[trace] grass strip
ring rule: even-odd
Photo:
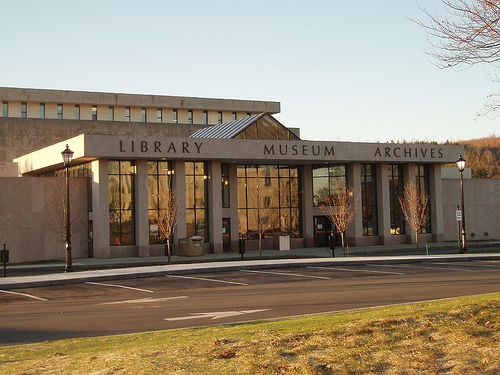
[[[193,329],[173,330],[128,335],[64,340],[16,347],[0,348],[0,374],[250,374],[500,374],[500,293],[492,294],[331,314],[314,315],[300,318]]]

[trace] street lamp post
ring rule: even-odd
[[[464,189],[463,172],[465,168],[466,164],[466,160],[460,155],[456,162],[457,167],[460,172],[461,176],[461,197],[462,219],[462,228],[461,232],[462,238],[462,242],[461,247],[459,251],[461,253],[467,253],[468,251],[467,247],[466,230],[465,214],[464,199]]]
[[[65,272],[73,272],[72,262],[71,247],[70,208],[70,201],[69,178],[69,168],[74,152],[69,149],[68,145],[66,145],[66,149],[60,154],[62,154],[66,175],[66,259]]]

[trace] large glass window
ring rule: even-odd
[[[192,110],[188,110],[188,124],[193,124],[193,112]]]
[[[399,198],[402,198],[404,189],[403,166],[402,164],[388,164],[389,172],[389,188],[390,210],[391,234],[397,235],[398,234],[405,234],[405,223]]]
[[[163,121],[163,112],[161,108],[158,108],[157,111],[157,121],[158,123],[162,123]]]
[[[203,123],[204,125],[208,124],[208,111],[203,111]]]
[[[421,194],[425,191],[429,197],[426,210],[428,211],[429,219],[423,226],[420,233],[431,233],[431,211],[430,196],[431,192],[430,190],[429,165],[416,165],[416,184]]]
[[[109,106],[109,119],[110,121],[114,121],[114,108],[113,106]]]
[[[75,105],[75,120],[80,120],[80,105]]]
[[[98,118],[97,112],[98,110],[97,105],[92,105],[92,120],[97,120]]]
[[[129,245],[135,243],[134,228],[134,183],[135,167],[133,161],[109,161],[109,210],[110,232],[110,245]]]
[[[289,232],[292,237],[301,237],[300,171],[300,167],[296,166],[282,165],[239,165],[237,173],[238,181],[238,197],[239,233],[250,238],[258,238],[259,227],[263,230],[265,238],[273,238],[274,233]]]
[[[165,209],[166,200],[161,198],[166,196],[166,192],[171,191],[172,187],[172,178],[173,172],[170,161],[148,161],[148,199],[149,233],[149,243],[151,244],[160,243],[158,227],[158,217],[161,217],[160,212]]]
[[[333,164],[331,165],[315,165],[312,170],[313,178],[313,203],[315,207],[319,205],[324,201],[326,197],[335,195],[340,189],[345,189],[346,185],[346,169],[344,164]]]
[[[205,237],[205,241],[209,241],[208,234],[208,188],[207,183],[208,177],[207,172],[206,163],[202,162],[185,162],[186,194],[186,211],[187,235],[188,237],[196,235]]]
[[[131,119],[130,107],[126,107],[125,110],[125,121],[130,123]]]
[[[61,104],[57,104],[57,119],[63,119],[63,105]]]
[[[141,122],[147,122],[147,113],[146,108],[142,108],[141,111]]]
[[[218,113],[218,124],[222,124],[223,120],[222,113],[220,110]]]
[[[3,102],[2,109],[2,116],[4,117],[8,117],[8,102]]]
[[[376,168],[374,164],[361,164],[361,185],[362,207],[363,231],[363,235],[367,236],[378,235],[377,205],[376,176]]]
[[[40,103],[39,108],[39,118],[44,119],[45,117],[45,105],[44,103]]]
[[[173,112],[173,123],[178,123],[178,113],[177,109],[174,109]]]

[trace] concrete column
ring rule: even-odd
[[[237,164],[229,164],[229,178],[230,200],[229,217],[231,221],[231,250],[238,250],[239,242],[239,226],[238,203],[238,189],[237,168]]]
[[[360,167],[360,163],[351,163],[346,165],[347,181],[347,186],[349,189],[354,188],[354,204],[357,204],[357,208],[355,218],[349,226],[346,231],[346,237],[347,243],[351,246],[357,246],[362,244],[363,235],[362,214],[361,188]]]
[[[140,257],[149,257],[149,228],[148,205],[148,165],[147,160],[136,160],[135,190],[134,194],[135,198],[135,231],[136,251],[136,255]]]
[[[378,229],[380,244],[385,245],[391,244],[391,232],[390,209],[389,175],[388,164],[384,163],[376,164],[376,175],[377,197]]]
[[[208,163],[208,170],[209,174],[208,185],[208,223],[209,229],[210,249],[212,253],[223,253],[222,224],[222,205],[221,182],[221,161],[212,161]]]
[[[441,164],[432,164],[429,169],[430,179],[430,193],[431,215],[431,222],[432,242],[443,242],[444,238],[443,209],[442,187],[441,170]]]
[[[187,234],[186,221],[186,200],[185,177],[185,162],[182,160],[176,160],[172,162],[174,173],[172,182],[173,192],[177,197],[178,207],[178,221],[175,229],[173,235],[173,252],[176,253],[179,238],[185,238]]]
[[[304,165],[302,168],[302,179],[301,183],[302,189],[302,229],[306,247],[314,247],[314,235],[313,204],[312,169],[312,165]]]
[[[101,159],[91,162],[92,174],[92,211],[89,216],[93,223],[93,254],[95,258],[110,258],[110,248],[109,215],[109,189],[108,166],[108,159]]]

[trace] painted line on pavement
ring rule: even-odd
[[[319,269],[336,270],[345,271],[358,272],[371,273],[384,274],[401,275],[405,275],[405,273],[394,272],[382,271],[365,270],[355,269],[346,268],[332,267],[320,267],[310,266],[307,268]]]
[[[289,273],[281,272],[261,271],[251,270],[240,270],[240,272],[247,272],[256,273],[269,274],[278,275],[291,276],[307,278],[313,278],[318,279],[331,280],[331,278],[327,277],[318,276],[306,275]]]
[[[176,278],[190,279],[195,280],[208,281],[220,283],[230,284],[237,285],[248,286],[248,284],[244,283],[228,281],[214,279],[195,277],[184,276],[172,275],[165,275],[165,277]]]
[[[130,300],[119,301],[103,303],[99,304],[101,305],[106,305],[125,304],[136,304],[145,303],[160,302],[169,300],[184,299],[189,297],[187,296],[178,296],[176,297],[152,298],[152,297]]]
[[[0,290],[0,292],[10,294],[22,296],[38,300],[43,301],[48,301],[48,299],[43,298],[27,294],[23,293],[8,291],[4,290]]]
[[[368,266],[375,267],[385,267],[389,268],[396,267],[404,268],[425,269],[429,269],[433,270],[437,269],[448,270],[462,270],[464,269],[456,269],[448,267],[435,267],[427,266],[409,265],[393,265],[371,264],[367,264]],[[469,271],[471,270],[463,270],[465,271]],[[427,264],[431,264],[433,263],[429,263]]]
[[[472,271],[464,268],[440,267],[430,267],[428,268],[439,269],[448,270],[461,271],[470,272]],[[428,262],[423,262],[423,264],[427,264],[431,265],[435,264],[446,265],[449,263]]]
[[[86,284],[96,285],[99,286],[114,287],[132,290],[139,291],[143,292],[154,293],[154,291],[150,290],[132,287],[122,285],[112,284],[103,283],[93,282],[86,282]]]

